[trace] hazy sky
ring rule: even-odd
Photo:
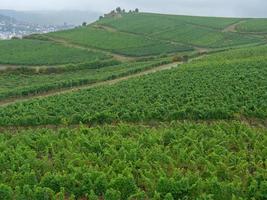
[[[137,7],[141,9],[141,11],[168,13],[179,14],[202,15],[222,16],[251,17],[267,17],[267,0],[0,0],[0,9],[7,9],[30,10],[62,10],[66,9],[79,10],[90,10],[95,11],[106,12],[118,6],[128,9],[132,9]]]

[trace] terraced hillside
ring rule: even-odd
[[[204,200],[263,200],[267,199],[267,56],[267,47],[264,28],[265,20],[182,16],[141,13],[119,14],[112,18],[107,17],[87,26],[65,31],[41,35],[34,35],[21,40],[0,41],[0,199],[7,200],[20,199],[41,200],[67,199],[88,200],[186,200],[191,199]]]
[[[252,36],[242,35],[238,33],[231,33],[224,30],[228,27],[234,24],[238,23],[243,19],[231,18],[221,18],[201,17],[179,16],[142,13],[140,14],[128,14],[124,15],[120,18],[112,19],[109,18],[105,19],[105,18],[97,23],[101,25],[114,28],[121,31],[144,35],[154,38],[176,42],[177,42],[193,46],[197,46],[209,48],[215,48],[226,47],[251,43],[262,42],[259,39]]]
[[[101,61],[79,64],[70,64],[66,66],[45,68],[44,67],[38,68],[24,68],[3,72],[0,78],[0,82],[1,86],[0,91],[0,100],[7,100],[11,98],[21,98],[30,95],[36,96],[53,92],[55,93],[65,89],[88,85],[114,79],[146,70],[170,63],[171,59],[165,58],[163,59],[159,59],[141,62],[132,62],[124,64],[114,60]]]
[[[149,38],[143,37],[138,35],[115,31],[115,32],[107,30],[108,29],[97,28],[89,26],[90,27],[85,27],[67,31],[53,33],[49,34],[54,37],[62,38],[72,43],[94,48],[100,49],[124,55],[133,56],[142,56],[157,55],[161,54],[192,50],[192,48],[179,44],[173,44],[169,42],[161,41]]]
[[[24,39],[22,40],[18,40],[0,41],[0,64],[19,65],[53,65],[74,63],[89,62],[98,59],[103,59],[108,57],[103,54],[93,52],[89,52],[84,50],[69,48],[64,47],[60,45],[45,41],[31,40]]]
[[[264,42],[261,38],[251,35],[246,35],[235,32],[225,31],[228,27],[238,23],[243,19],[231,18],[192,17],[186,16],[165,15],[142,13],[137,13],[133,14],[124,14],[119,17],[113,18],[105,18],[87,27],[83,27],[68,31],[58,32],[50,34],[51,37],[63,39],[71,43],[78,44],[84,46],[110,51],[120,54],[131,56],[145,56],[165,53],[169,53],[192,50],[192,48],[223,48]]]
[[[243,32],[261,33],[263,33],[267,34],[267,20],[265,19],[251,19],[246,21],[245,21],[239,25],[238,24],[237,30]]]
[[[51,97],[40,100],[34,100],[20,104],[20,103],[6,107],[0,110],[0,125],[31,125],[62,124],[66,121],[72,124],[76,124],[80,122],[87,123],[98,123],[124,121],[133,122],[148,121],[152,120],[161,121],[165,121],[183,119],[200,119],[204,120],[217,119],[230,119],[242,117],[246,117],[267,118],[267,101],[266,97],[267,85],[267,62],[266,58],[267,52],[266,46],[262,47],[255,47],[251,49],[239,50],[213,55],[202,60],[198,60],[193,63],[168,71],[154,74],[141,78],[128,81],[112,86],[81,91],[68,94]],[[248,58],[245,56],[251,51],[256,52]],[[220,60],[215,57],[225,58]],[[235,56],[236,54],[236,58],[228,59]]]

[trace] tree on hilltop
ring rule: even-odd
[[[116,10],[117,13],[121,13],[122,11],[123,10],[119,7],[117,7]]]

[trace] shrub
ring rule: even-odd
[[[12,200],[12,197],[13,193],[11,187],[8,186],[3,184],[0,184],[0,199],[3,200]]]
[[[120,191],[122,199],[125,200],[132,195],[137,191],[137,187],[133,178],[131,177],[127,177],[120,175],[118,177],[113,180],[112,179],[111,187],[116,190],[119,191]]]

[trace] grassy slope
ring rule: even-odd
[[[115,126],[104,126],[93,128],[80,127],[74,130],[67,128],[54,131],[48,129],[26,130],[17,132],[0,131],[0,199],[38,199],[69,198],[71,194],[73,198],[108,199],[171,199],[266,199],[266,157],[267,135],[266,128],[252,128],[247,125],[229,121],[209,124],[193,123],[179,123],[161,124],[154,128],[137,125],[120,124]],[[0,109],[0,125],[27,125],[76,123],[80,121],[92,123],[112,122],[119,120],[139,122],[145,120],[202,119],[221,119],[237,117],[241,115],[266,119],[267,115],[267,47],[256,47],[214,54],[179,68],[124,82],[117,85],[78,92],[71,94],[20,103]],[[180,17],[191,22],[221,30],[236,20],[234,19],[225,19],[219,23],[213,18],[202,18]],[[46,79],[37,80],[35,76],[23,77],[18,76],[13,80],[6,76],[1,82],[12,81],[6,85],[7,91],[15,84],[22,85],[24,81],[35,84]],[[88,75],[79,70],[53,76],[53,81],[70,77],[76,72],[77,77]]]
[[[146,76],[138,79],[131,80],[112,86],[93,89],[69,94],[46,98],[42,100],[35,100],[2,108],[0,109],[0,125],[28,125],[51,124],[60,124],[66,121],[73,123],[78,123],[81,121],[85,123],[94,123],[111,122],[120,120],[127,121],[144,121],[157,120],[161,121],[181,119],[227,119],[242,116],[264,118],[267,116],[267,97],[266,93],[267,89],[267,84],[266,80],[267,72],[267,63],[265,47],[252,48],[253,51],[258,51],[255,57],[236,59],[226,59],[222,61],[214,61],[214,54],[211,60],[197,61],[179,68]],[[223,53],[222,56],[228,57],[236,54],[240,58],[240,50],[236,50],[228,53]],[[243,50],[243,55],[247,55],[246,50]]]
[[[250,19],[245,22],[238,25],[237,30],[243,32],[248,32],[263,33],[267,33],[267,19]]]
[[[232,18],[223,18],[201,17],[167,15],[153,14],[141,13],[139,14],[127,14],[123,15],[123,17],[115,19],[109,19],[111,18],[103,19],[97,23],[108,26],[113,27],[119,30],[133,33],[142,34],[148,35],[154,38],[157,38],[174,41],[186,44],[194,45],[198,46],[215,48],[216,47],[222,47],[246,44],[251,43],[260,42],[259,39],[248,36],[241,35],[237,33],[229,33],[221,31],[228,26],[238,22],[242,19]]]
[[[118,77],[127,74],[133,73],[139,70],[143,70],[149,67],[157,66],[170,61],[162,59],[160,60],[153,60],[145,62],[136,62],[125,64],[117,64],[117,62],[113,63],[112,61],[106,63],[96,62],[89,64],[83,64],[82,67],[75,70],[78,66],[72,65],[67,68],[62,67],[61,71],[60,68],[52,68],[50,73],[48,68],[44,73],[31,71],[29,72],[25,71],[14,71],[3,73],[0,77],[0,100],[12,97],[18,97],[47,92],[51,90],[55,90],[59,89],[75,87],[88,84],[106,80]],[[53,69],[56,71],[52,71]]]
[[[176,15],[165,15],[161,14],[143,13],[137,14],[126,14],[121,18],[114,19],[110,18],[106,18],[98,22],[101,24],[106,24],[114,27],[119,30],[132,32],[135,33],[143,33],[150,34],[159,31],[161,31],[185,24],[192,24],[216,29],[221,30],[230,25],[236,23],[241,19],[233,18],[227,18],[205,17],[182,16]]]
[[[262,42],[262,40],[251,36],[247,36],[236,33],[223,32],[224,28],[240,21],[242,19],[232,18],[193,17],[188,16],[162,15],[158,14],[138,13],[140,14],[123,14],[122,17],[114,18],[105,18],[87,27],[83,27],[72,30],[53,33],[50,34],[50,36],[58,37],[80,45],[102,49],[116,53],[132,56],[144,56],[183,51],[189,50],[189,46],[217,48],[248,44]]]
[[[22,39],[24,40],[18,40],[0,41],[0,64],[26,65],[51,65],[58,64],[75,63],[86,62],[98,59],[102,59],[106,57],[106,56],[100,53],[96,53],[82,50],[64,47],[56,44],[45,41]]]
[[[52,36],[62,38],[79,45],[91,47],[105,50],[125,55],[136,56],[144,56],[158,54],[168,53],[178,51],[186,51],[191,49],[185,46],[181,45],[170,44],[169,42],[160,42],[157,40],[146,38],[142,36],[131,34],[124,33],[120,32],[114,32],[103,29],[91,27],[84,27],[71,30],[53,33],[49,34]]]

